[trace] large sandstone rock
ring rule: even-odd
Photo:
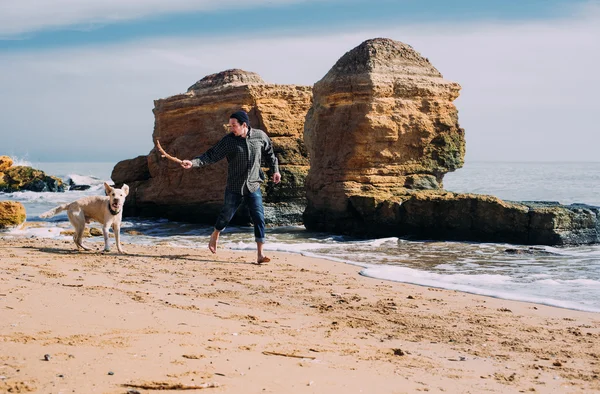
[[[264,130],[272,139],[282,175],[281,185],[266,184],[263,189],[267,222],[273,224],[300,223],[305,204],[304,180],[308,171],[308,159],[303,139],[304,120],[312,99],[311,88],[306,86],[266,84],[257,74],[238,70],[228,70],[223,72],[207,76],[190,87],[186,93],[155,101],[155,126],[152,139],[159,139],[162,146],[169,154],[184,159],[190,159],[202,153],[225,135],[230,114],[240,109],[248,112],[252,126]],[[112,178],[115,183],[127,183],[132,188],[125,209],[125,215],[151,216],[213,224],[221,206],[225,187],[227,165],[225,160],[201,169],[183,170],[178,164],[162,159],[154,148],[148,156],[118,163],[113,171]]]
[[[464,132],[458,125],[457,109],[452,102],[459,96],[460,85],[448,81],[423,57],[408,45],[388,39],[372,39],[347,52],[313,88],[313,105],[306,118],[305,139],[310,159],[310,169],[306,182],[308,206],[304,216],[307,228],[318,229],[313,225],[322,221],[343,221],[354,216],[347,201],[354,196],[369,196],[383,200],[403,194],[406,189],[441,189],[443,175],[462,166],[465,150]]]
[[[24,206],[20,202],[10,201],[0,201],[0,229],[5,229],[18,226],[23,223],[26,219],[26,211]]]
[[[305,126],[305,138],[312,166],[307,177],[307,208],[304,214],[304,224],[308,229],[372,237],[398,236],[425,239],[460,240],[556,245],[600,243],[600,208],[583,205],[564,206],[550,202],[506,202],[492,196],[450,193],[441,189],[444,174],[462,166],[465,148],[464,133],[458,125],[457,111],[452,101],[458,97],[460,85],[448,81],[424,58],[407,45],[387,39],[376,39],[367,41],[344,55],[314,88],[313,106],[308,114]]]
[[[25,191],[46,192],[64,192],[66,187],[60,178],[46,175],[43,171],[27,166],[13,166],[5,170],[0,180],[0,191],[7,192]]]

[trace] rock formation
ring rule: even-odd
[[[369,196],[382,200],[405,194],[406,189],[441,189],[443,175],[462,166],[465,149],[464,131],[459,127],[457,111],[453,103],[459,94],[460,86],[445,79],[427,60],[406,44],[387,39],[372,39],[347,52],[313,88],[313,106],[307,116],[305,127],[305,139],[310,159],[310,169],[307,179],[307,193],[308,205],[304,218],[308,228],[328,229],[334,222],[352,217],[353,213],[348,203],[351,196]]]
[[[462,166],[465,148],[464,131],[458,126],[457,111],[452,102],[458,97],[460,85],[448,81],[424,58],[407,45],[387,39],[375,39],[366,41],[344,55],[314,87],[313,106],[306,117],[305,138],[311,165],[307,180],[307,207],[303,221],[308,229],[372,237],[398,236],[425,239],[460,240],[556,245],[600,243],[600,208],[578,204],[566,206],[550,202],[506,202],[492,196],[452,193],[442,190],[443,175]]]
[[[61,179],[53,176],[48,176],[43,171],[27,166],[13,166],[13,162],[11,158],[7,156],[0,156],[0,192],[32,191],[39,192],[65,192],[65,185]]]
[[[193,158],[214,144],[224,135],[229,115],[240,108],[248,111],[253,126],[263,129],[273,140],[283,178],[281,187],[266,183],[264,190],[266,222],[275,225],[299,222],[301,213],[307,229],[370,237],[397,236],[424,239],[462,240],[556,245],[600,243],[600,208],[581,205],[562,206],[557,203],[506,202],[492,196],[451,193],[442,189],[444,174],[462,166],[465,152],[464,131],[459,127],[457,110],[452,102],[459,96],[460,85],[445,79],[428,61],[409,46],[389,39],[371,39],[346,53],[314,87],[274,85],[265,84],[257,74],[234,69],[207,76],[190,87],[186,93],[155,101],[155,127],[153,135],[169,153],[180,158]],[[225,185],[226,162],[185,172],[178,165],[161,158],[153,148],[150,154],[117,163],[111,177],[116,184],[128,183],[131,188],[125,211],[127,215],[149,216],[212,224],[220,209]]]
[[[157,138],[168,153],[182,159],[190,159],[202,153],[222,138],[227,131],[226,127],[230,114],[240,109],[248,112],[252,126],[264,130],[273,142],[282,175],[281,185],[265,184],[264,191],[266,222],[272,224],[300,223],[305,204],[304,180],[308,171],[308,160],[303,138],[304,120],[312,99],[311,88],[306,86],[266,84],[257,74],[240,70],[229,70],[205,77],[190,87],[186,93],[154,101],[155,128],[152,137]],[[112,173],[112,179],[117,184],[127,183],[131,187],[125,210],[125,215],[150,216],[213,224],[222,204],[226,175],[226,160],[201,169],[184,170],[175,163],[165,160],[153,149],[148,156],[143,156],[118,163]]]
[[[0,230],[18,226],[23,223],[26,219],[26,212],[24,206],[20,202],[10,201],[0,201]]]

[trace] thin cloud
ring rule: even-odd
[[[210,11],[228,9],[232,8],[238,10],[260,7],[268,8],[298,3],[315,2],[321,2],[329,0],[246,0],[242,2],[234,0],[137,0],[19,0],[0,0],[0,37],[7,38],[11,36],[43,30],[65,27],[76,27],[81,30],[89,29],[98,24],[106,24],[176,13]]]

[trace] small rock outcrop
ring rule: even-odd
[[[235,69],[207,76],[190,87],[186,93],[154,101],[155,128],[152,137],[159,140],[163,148],[170,154],[182,159],[190,159],[202,153],[219,141],[228,131],[226,127],[231,113],[241,109],[248,112],[252,127],[263,129],[272,140],[282,175],[282,184],[274,185],[270,182],[264,184],[265,215],[268,224],[285,224],[301,222],[305,204],[304,180],[308,171],[308,159],[303,139],[304,120],[312,101],[311,88],[304,86],[267,84],[257,74]],[[154,148],[150,154],[118,163],[113,170],[112,179],[116,184],[127,183],[131,190],[125,206],[125,215],[159,217],[212,224],[219,212],[224,194],[227,166],[225,161],[200,169],[183,170],[180,166],[161,157]]]
[[[65,186],[62,180],[58,177],[46,175],[43,171],[27,166],[12,166],[13,162],[8,156],[0,156],[0,192],[30,191],[41,192],[65,192]]]
[[[491,242],[500,242],[535,245],[570,245],[600,243],[600,208],[582,204],[562,205],[556,202],[516,202],[504,201],[493,196],[450,192],[441,190],[406,190],[406,194],[382,201],[372,196],[353,196],[349,198],[348,206],[353,215],[343,220],[319,224],[319,228],[335,233],[352,234],[357,236],[384,237],[394,236],[421,239]]]
[[[334,222],[346,220],[354,215],[348,203],[355,196],[372,197],[381,201],[405,194],[406,189],[441,189],[444,174],[462,166],[465,152],[464,130],[459,127],[457,110],[453,102],[459,95],[460,86],[456,83],[448,81],[423,57],[408,45],[388,39],[372,39],[347,52],[313,88],[313,106],[307,115],[304,134],[311,164],[306,183],[308,205],[304,215],[305,226],[310,229],[326,229]]]
[[[26,219],[26,211],[24,206],[20,202],[10,201],[0,201],[0,230],[8,229],[14,227],[21,225]]]

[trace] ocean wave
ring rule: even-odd
[[[35,227],[21,226],[21,227],[10,230],[5,233],[9,236],[20,237],[25,237],[29,238],[34,237],[39,238],[62,239],[67,239],[71,237],[64,235],[62,235],[61,232],[65,231],[65,228],[56,226],[45,226]]]
[[[600,288],[600,281],[591,279],[584,279],[581,278],[577,279],[545,279],[539,280],[533,283],[533,285],[540,285],[540,284],[552,286],[580,286],[593,287]]]
[[[541,295],[532,294],[527,291],[531,288],[530,284],[512,284],[510,278],[499,278],[493,275],[469,275],[472,280],[468,283],[464,283],[464,277],[453,275],[440,275],[404,268],[399,272],[390,273],[389,267],[376,267],[362,270],[361,275],[377,279],[388,280],[422,286],[454,290],[474,294],[509,300],[528,302],[543,305],[590,312],[600,312],[600,307],[594,302],[587,301],[583,298],[577,301],[573,301],[565,299],[558,299],[550,297],[551,292]],[[504,287],[494,288],[493,284],[504,285]],[[509,282],[513,286],[506,286]]]
[[[63,182],[69,185],[88,185],[97,189],[103,189],[103,183],[106,181],[93,176],[87,175],[73,174],[69,174],[62,178]],[[109,184],[112,183],[107,181]]]
[[[31,167],[33,166],[31,162],[24,158],[22,158],[15,156],[10,156],[13,161],[13,166],[26,166]]]

